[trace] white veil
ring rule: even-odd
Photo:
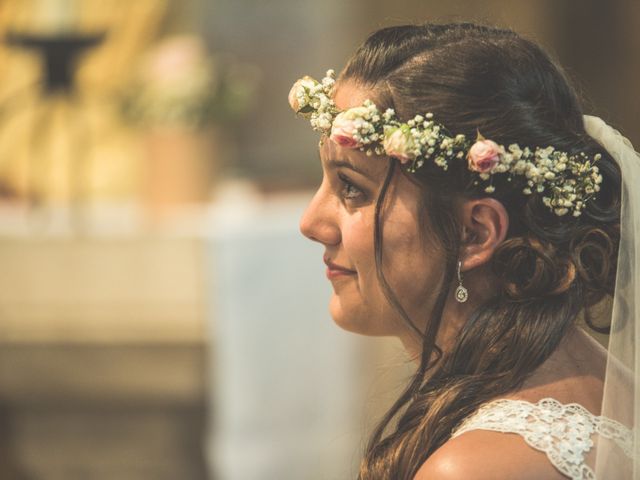
[[[587,133],[606,149],[619,165],[622,175],[620,242],[615,290],[613,304],[606,374],[602,408],[602,415],[631,428],[631,438],[609,441],[600,436],[597,440],[595,471],[597,480],[640,479],[640,447],[638,436],[640,429],[640,390],[639,386],[640,364],[639,348],[640,340],[640,155],[634,149],[630,141],[598,117],[584,115],[584,123]]]

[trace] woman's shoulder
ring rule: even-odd
[[[563,436],[571,434],[571,445],[580,440],[580,445],[573,445],[586,454],[590,448],[590,436],[600,413],[602,390],[602,355],[599,349],[578,333],[572,336],[572,340],[530,378],[519,390],[487,402],[462,422],[454,431],[450,439],[431,455],[419,470],[414,480],[434,478],[455,480],[464,478],[485,479],[567,479],[562,472],[577,468],[583,468],[582,459],[562,452]],[[557,441],[549,442],[554,437]]]
[[[622,453],[630,456],[632,449],[632,436],[629,428],[605,416],[596,416],[578,403],[563,404],[552,398],[544,398],[535,403],[513,398],[502,398],[484,404],[474,413],[465,419],[452,433],[451,438],[436,451],[421,467],[413,480],[425,480],[429,478],[452,480],[465,478],[484,479],[506,479],[510,478],[529,479],[594,478],[592,467],[587,464],[587,458],[594,446],[593,435],[603,437],[615,443]]]
[[[532,449],[520,435],[506,435],[502,432],[479,430],[474,430],[466,432],[447,441],[427,459],[415,475],[414,480],[425,480],[436,478],[443,480],[459,480],[472,478],[476,480],[497,480],[517,478],[521,480],[533,479],[538,480],[559,480],[567,478],[555,469],[542,452]]]
[[[628,432],[623,425],[601,416],[606,350],[581,329],[575,328],[569,332],[559,347],[517,390],[485,402],[454,429],[450,438],[422,464],[413,480],[439,479],[450,480],[471,478],[478,479],[554,479],[577,478],[591,468],[586,463],[593,446],[594,435],[610,437],[624,450],[628,450]]]
[[[584,468],[584,457],[591,447],[591,436],[597,423],[593,414],[577,403],[564,404],[550,397],[534,402],[522,399],[520,395],[513,395],[508,398],[500,398],[486,403],[468,417],[453,431],[450,439],[446,442],[423,464],[414,480],[433,478],[452,480],[465,478],[484,479],[539,479],[548,480],[563,479]],[[571,449],[565,448],[570,443]]]

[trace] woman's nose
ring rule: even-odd
[[[336,222],[335,217],[336,212],[335,208],[328,203],[326,198],[321,195],[320,191],[318,191],[307,207],[300,220],[299,226],[301,233],[311,240],[327,245],[335,245],[339,243],[341,238],[340,230]]]

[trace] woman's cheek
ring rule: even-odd
[[[358,211],[352,215],[347,227],[343,232],[343,245],[347,255],[358,275],[358,280],[362,291],[366,291],[371,289],[371,278],[376,279],[375,266],[375,257],[373,235],[373,222],[365,212]]]
[[[345,224],[347,229],[343,231],[343,242],[348,254],[354,261],[363,262],[368,261],[372,254],[373,250],[373,221],[362,211],[358,211],[351,214],[348,220]]]
[[[422,287],[417,284],[429,271],[428,259],[425,255],[423,247],[415,229],[415,224],[404,224],[398,223],[384,233],[384,250],[383,263],[387,278],[393,289],[397,292],[402,292],[406,296],[410,296],[412,291]]]

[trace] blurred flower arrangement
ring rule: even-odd
[[[166,38],[149,51],[134,74],[130,83],[123,93],[121,105],[123,115],[126,119],[139,126],[156,127],[160,126],[198,128],[214,123],[219,124],[233,123],[247,113],[255,96],[260,77],[260,71],[256,66],[240,62],[231,56],[223,54],[209,55],[201,38],[193,35],[183,35]]]
[[[237,61],[233,56],[221,54],[213,55],[208,53],[203,41],[195,35],[182,35],[167,38],[156,44],[143,58],[122,95],[120,105],[122,115],[129,124],[139,127],[144,153],[142,161],[142,195],[152,220],[160,220],[180,208],[209,201],[220,178],[221,166],[232,163],[237,128],[231,128],[247,114],[253,103],[260,78],[260,72],[257,67]]]

